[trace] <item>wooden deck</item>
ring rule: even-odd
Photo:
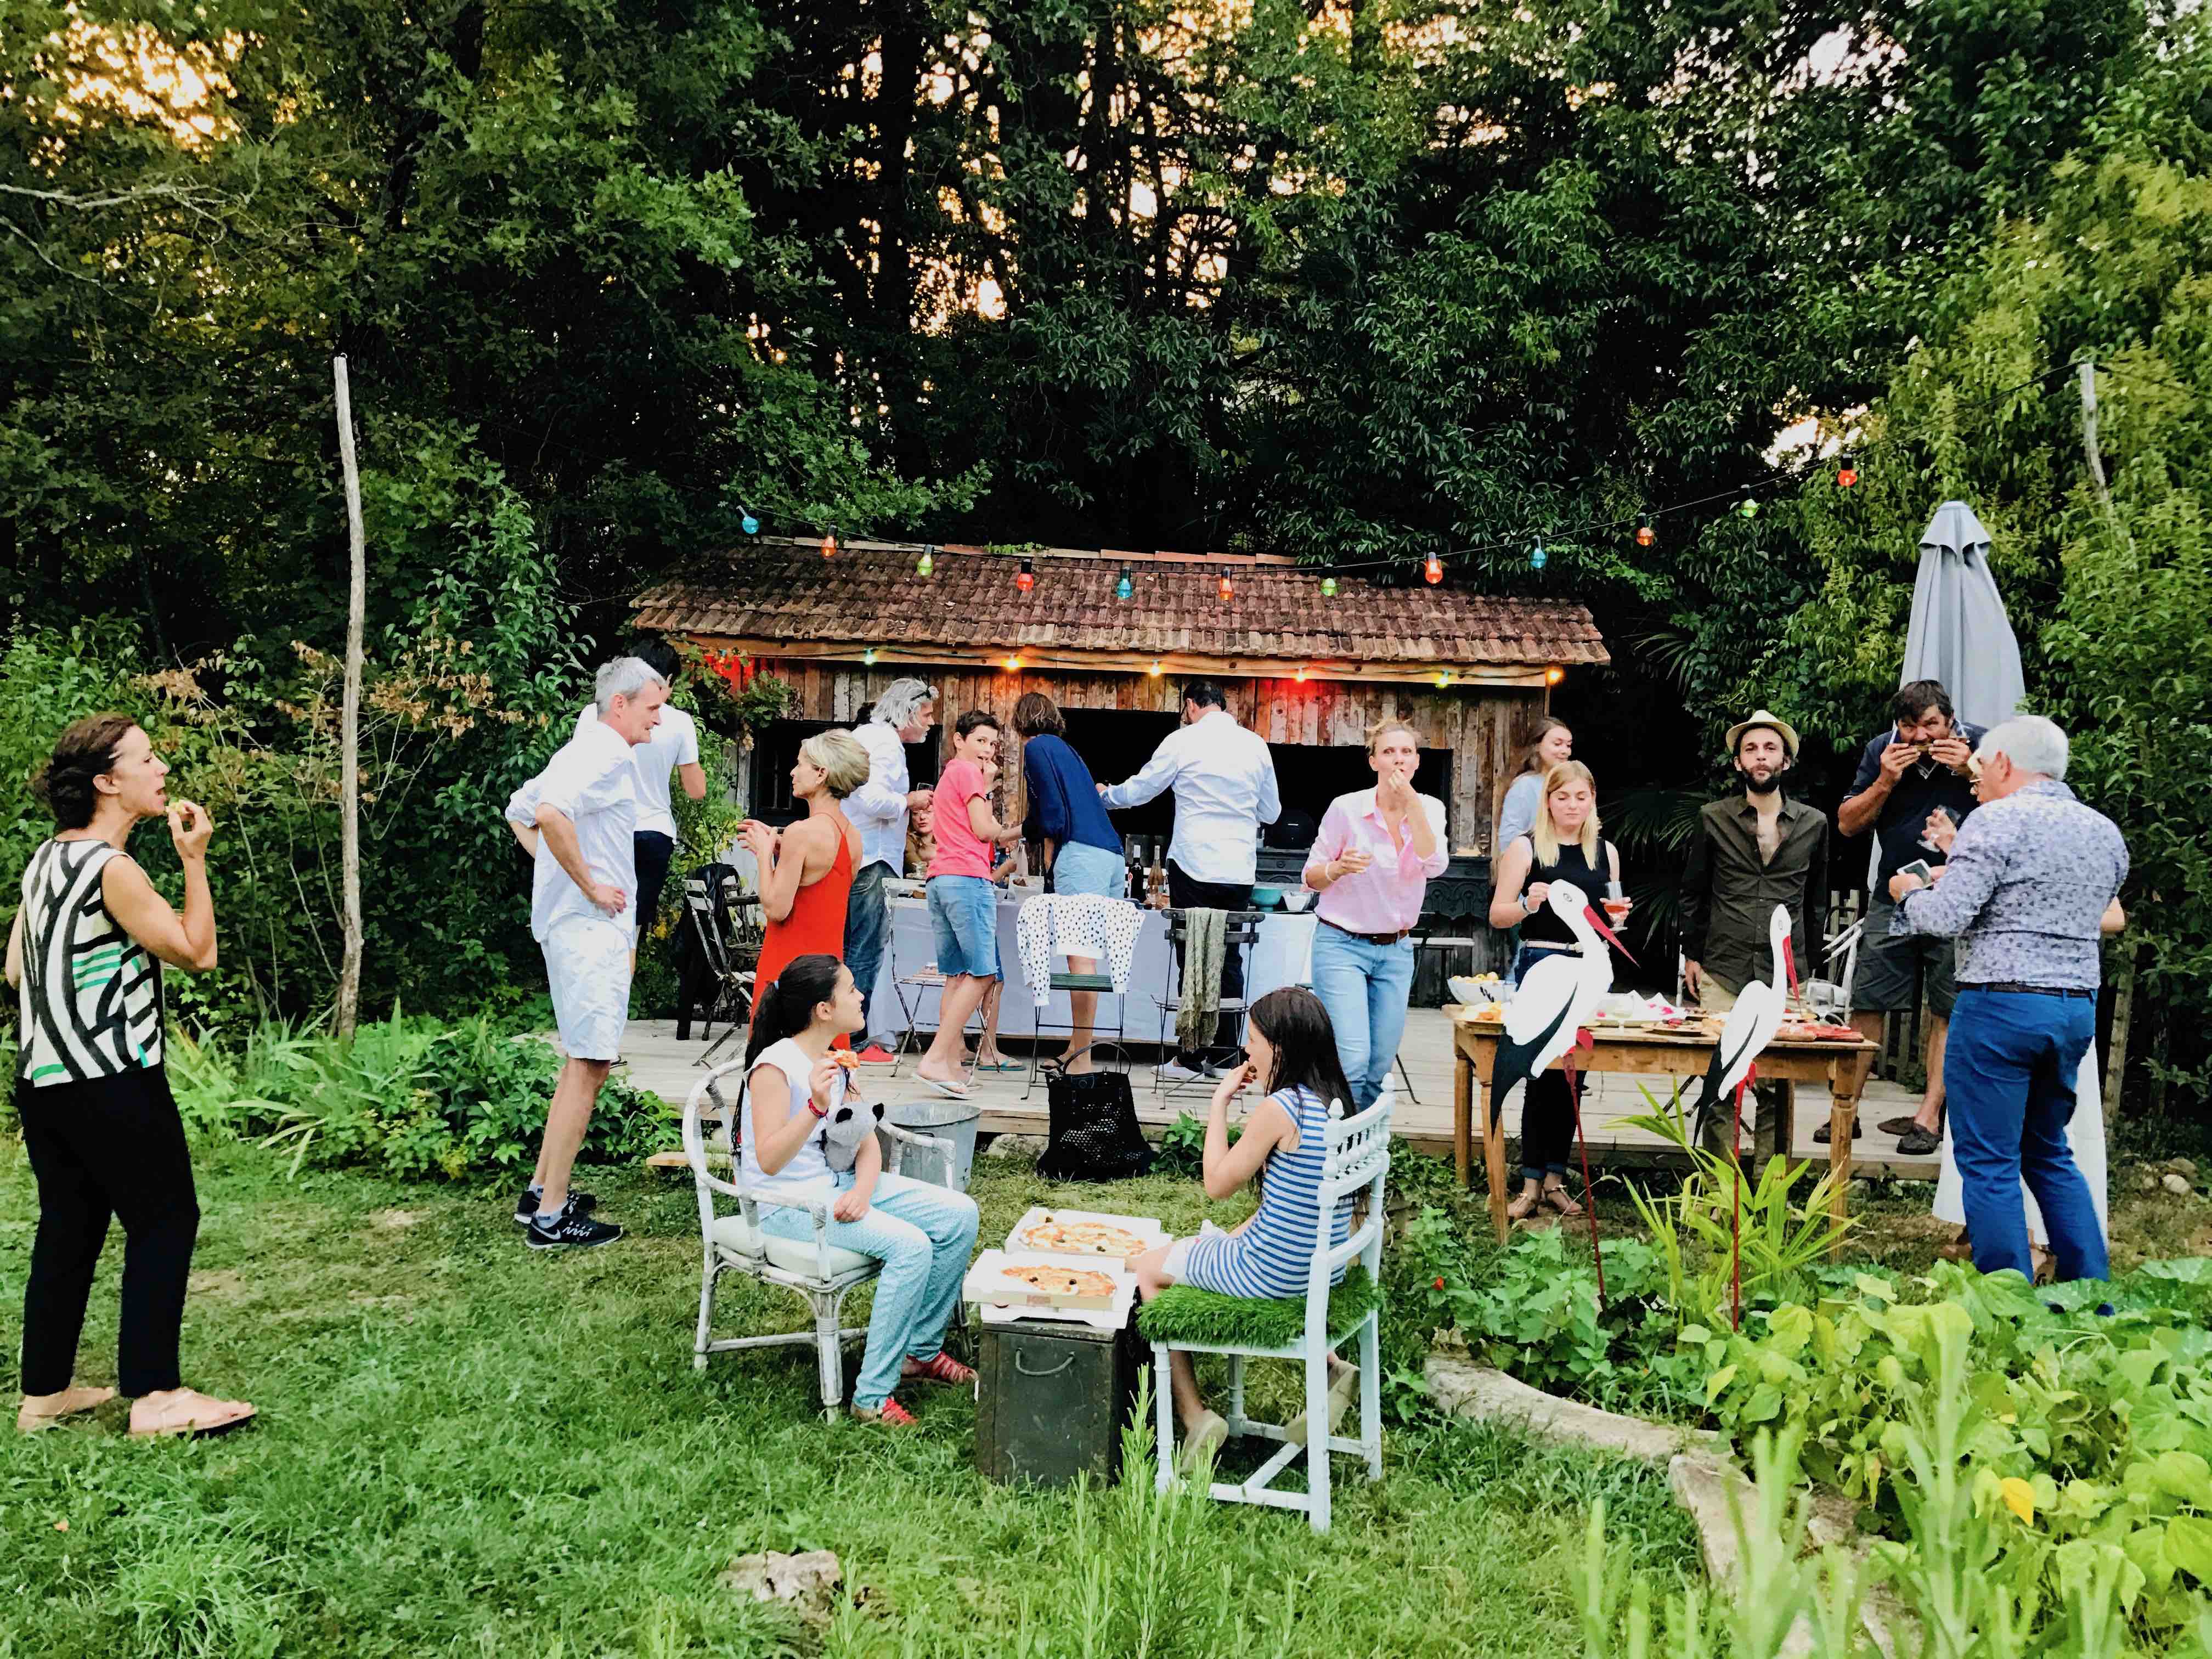
[[[1453,1060],[1449,1023],[1439,1009],[1412,1009],[1401,1048],[1401,1102],[1394,1120],[1395,1133],[1418,1149],[1449,1157]],[[1584,1121],[1591,1160],[1632,1164],[1656,1161],[1663,1144],[1645,1132],[1621,1127],[1619,1121],[1647,1109],[1638,1079],[1594,1075],[1584,1100]],[[631,1021],[626,1039],[624,1067],[631,1080],[679,1106],[702,1073],[696,1062],[707,1045],[696,1040],[678,1042],[672,1021]],[[1856,1146],[1856,1172],[1933,1181],[1939,1170],[1936,1158],[1900,1158],[1893,1139],[1875,1128],[1878,1120],[1911,1111],[1917,1099],[1897,1085],[1870,1080],[1862,1101],[1861,1119],[1866,1133]],[[978,1075],[969,1097],[981,1108],[981,1132],[1042,1134],[1048,1127],[1043,1081],[1024,1099],[1025,1073]],[[1130,1072],[1138,1116],[1149,1131],[1165,1127],[1182,1111],[1203,1116],[1209,1091],[1199,1085],[1157,1094],[1150,1066],[1139,1060]],[[863,1073],[872,1093],[885,1100],[936,1097],[914,1079],[910,1055],[896,1068],[869,1068]],[[1826,1149],[1811,1142],[1811,1132],[1826,1116],[1825,1102],[1799,1101],[1797,1157],[1826,1161]],[[1504,1113],[1507,1134],[1518,1140],[1518,1098]],[[716,1061],[735,1059],[740,1051],[734,1043],[724,1046]],[[1019,1044],[1008,1042],[1009,1055],[1023,1059]]]

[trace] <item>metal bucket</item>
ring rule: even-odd
[[[886,1103],[884,1113],[886,1121],[914,1132],[938,1136],[951,1143],[953,1164],[951,1187],[965,1193],[971,1174],[981,1112],[979,1104],[944,1097]],[[944,1185],[942,1164],[936,1158],[914,1158],[904,1172],[917,1178]]]

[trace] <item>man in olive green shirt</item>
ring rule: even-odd
[[[1728,732],[1734,768],[1744,781],[1742,793],[1705,805],[1688,850],[1680,892],[1686,988],[1708,1012],[1727,1011],[1744,985],[1771,973],[1769,923],[1777,903],[1790,911],[1792,947],[1800,972],[1810,975],[1824,935],[1826,901],[1827,824],[1825,813],[1783,794],[1782,781],[1796,758],[1797,738],[1793,729],[1763,708]]]

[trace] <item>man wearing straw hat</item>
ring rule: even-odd
[[[1729,728],[1725,740],[1743,790],[1704,807],[1688,847],[1680,889],[1685,986],[1703,1009],[1718,1013],[1732,1007],[1744,984],[1771,972],[1769,927],[1774,907],[1783,905],[1791,915],[1793,950],[1801,969],[1809,971],[1824,933],[1826,893],[1827,825],[1825,813],[1785,797],[1781,784],[1797,757],[1799,738],[1791,726],[1763,708]]]

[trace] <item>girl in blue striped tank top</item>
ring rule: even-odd
[[[1212,1098],[1203,1155],[1203,1181],[1208,1199],[1224,1200],[1256,1176],[1261,1181],[1260,1206],[1246,1221],[1226,1233],[1212,1227],[1130,1260],[1146,1301],[1169,1285],[1182,1283],[1230,1295],[1269,1298],[1303,1297],[1315,1255],[1319,1214],[1318,1189],[1326,1152],[1325,1125],[1330,1102],[1352,1102],[1327,1011],[1312,991],[1284,987],[1254,1003],[1248,1024],[1244,1063],[1222,1079]],[[1202,1401],[1188,1354],[1175,1353],[1171,1376],[1176,1407],[1185,1431],[1185,1462],[1225,1438],[1226,1425]],[[1227,1136],[1228,1106],[1244,1089],[1264,1079],[1267,1091],[1232,1146]],[[1329,1221],[1330,1243],[1340,1244],[1350,1237],[1352,1200],[1346,1199]],[[1344,1366],[1337,1373],[1347,1379],[1356,1373]],[[1332,1414],[1340,1409],[1332,1390]]]

